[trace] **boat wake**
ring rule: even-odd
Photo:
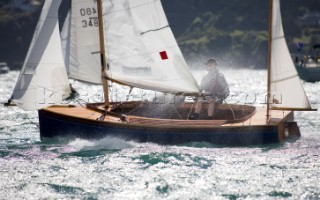
[[[80,139],[78,138],[70,142],[69,142],[68,146],[70,146],[75,149],[81,151],[100,150],[120,150],[128,148],[131,148],[135,146],[133,142],[127,141],[124,140],[119,138],[113,137],[105,137],[105,138],[97,140],[90,140]]]

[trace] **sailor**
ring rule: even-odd
[[[217,61],[213,58],[211,58],[204,64],[206,64],[208,73],[203,77],[200,86],[202,92],[202,96],[196,99],[195,110],[194,114],[190,116],[190,119],[198,119],[202,109],[202,103],[207,103],[208,105],[208,119],[213,119],[214,115],[215,106],[217,103],[221,103],[226,99],[229,94],[229,87],[224,76],[224,75],[219,72],[218,67]]]

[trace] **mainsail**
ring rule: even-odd
[[[271,92],[271,96],[272,108],[282,109],[301,110],[307,110],[312,109],[310,105],[303,88],[299,77],[291,57],[285,40],[281,17],[280,4],[279,0],[273,0],[272,26],[271,61],[271,86],[270,84]]]
[[[65,25],[63,26],[62,35],[63,36],[67,35],[65,42],[66,43],[65,52],[66,65],[68,70],[68,76],[71,78],[83,81],[97,84],[101,84],[101,70],[100,57],[99,34],[98,25],[99,27],[98,18],[97,4],[96,0],[72,0],[70,13],[68,15],[65,21]]]
[[[164,92],[181,93],[199,93],[199,88],[186,63],[170,28],[162,7],[160,0],[118,0],[114,1],[110,0],[103,0],[103,7],[104,29],[105,41],[106,59],[108,63],[107,74],[109,78],[130,86]]]
[[[64,59],[62,53],[62,49],[60,39],[58,20],[58,9],[62,0],[46,0],[41,13],[36,29],[17,83],[14,89],[11,100],[24,110],[34,110],[43,108],[56,103],[61,102],[70,95],[70,87],[64,63]]]

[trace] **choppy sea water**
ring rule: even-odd
[[[296,141],[289,141],[279,144],[243,147],[232,147],[218,146],[206,143],[192,143],[176,146],[169,146],[150,143],[138,143],[131,141],[126,141],[116,138],[107,138],[92,141],[80,139],[65,142],[58,140],[42,142],[39,138],[37,112],[26,112],[14,107],[8,107],[0,106],[0,199],[176,199],[320,199],[320,112],[296,112],[295,117],[299,124],[302,137]],[[251,102],[260,106],[263,101],[266,88],[266,70],[235,70],[229,69],[224,72],[230,85],[232,97],[228,98],[229,102],[247,103]],[[19,73],[14,71],[0,76],[0,101],[4,102],[10,97],[12,89]],[[318,108],[320,104],[320,83],[303,83],[307,94],[313,107]],[[73,84],[84,99],[93,94],[101,92],[99,86],[88,86],[75,81]],[[117,99],[126,98],[127,90],[118,87],[114,92],[112,97]],[[141,95],[148,96],[147,92],[137,90],[128,98],[137,98]],[[196,78],[201,77],[202,72],[196,72]]]

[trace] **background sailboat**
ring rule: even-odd
[[[270,6],[275,5],[271,20],[274,33],[271,37],[270,50],[269,99],[267,108],[257,108],[248,105],[222,104],[217,106],[217,119],[207,121],[203,115],[202,120],[192,121],[188,120],[189,115],[193,108],[193,103],[183,103],[173,108],[173,112],[161,118],[149,114],[155,111],[152,102],[118,102],[89,104],[85,107],[79,106],[52,106],[44,109],[49,103],[38,107],[39,99],[32,99],[32,105],[28,106],[30,102],[22,102],[30,99],[35,93],[27,93],[28,99],[22,95],[18,95],[21,90],[25,91],[51,88],[49,97],[62,93],[58,90],[53,90],[54,86],[41,84],[42,79],[32,78],[42,76],[38,73],[54,76],[58,75],[52,71],[41,70],[45,65],[38,61],[31,79],[36,84],[23,84],[27,66],[23,68],[22,73],[13,94],[13,99],[22,109],[39,109],[39,117],[41,138],[70,135],[75,135],[79,137],[102,137],[106,135],[111,135],[141,141],[147,141],[173,144],[194,141],[203,141],[227,144],[252,144],[276,142],[281,141],[287,137],[286,130],[291,134],[299,135],[298,129],[293,119],[293,111],[269,111],[269,106],[290,109],[309,109],[310,106],[298,79],[290,78],[296,75],[289,64],[284,72],[290,72],[283,77],[282,68],[283,60],[275,57],[279,54],[285,52],[286,45],[284,40],[281,22],[279,0],[272,0]],[[108,102],[108,87],[106,80],[114,81],[128,86],[179,94],[190,94],[199,95],[199,88],[186,63],[169,26],[162,7],[160,0],[151,0],[131,1],[127,0],[111,1],[97,1],[98,7],[94,6],[96,1],[83,0],[71,2],[73,7],[70,12],[70,21],[65,23],[67,39],[65,44],[46,43],[46,49],[55,48],[59,55],[59,68],[65,73],[62,77],[66,78],[66,67],[69,72],[69,76],[84,81],[98,83],[102,82],[105,89],[105,100]],[[95,49],[99,43],[90,39],[83,41],[86,36],[94,37],[97,30],[95,23],[97,18],[94,9],[98,10],[99,28],[101,65],[99,77],[97,73]],[[60,1],[50,1],[46,1],[41,20],[49,18],[57,24],[57,11]],[[60,37],[55,25],[50,33],[42,32],[34,36],[36,42],[30,46],[30,52],[34,51],[43,44],[39,38],[44,37],[55,38]],[[286,99],[293,97],[283,89],[290,83],[299,86],[299,95],[305,98],[301,101],[293,102]],[[61,81],[62,88],[67,91],[53,102],[59,102],[71,92],[67,82]],[[73,51],[77,48],[88,46],[86,50]],[[282,101],[276,102],[278,92]],[[63,58],[62,48],[65,50],[66,59]],[[86,76],[86,70],[93,71]],[[52,16],[47,10],[55,12]],[[90,59],[92,65],[85,63]],[[39,27],[43,24],[40,19]],[[75,35],[80,31],[81,35]]]
[[[304,55],[295,55],[295,65],[301,79],[308,82],[316,82],[320,81],[320,44],[314,44],[311,49],[309,53]]]
[[[71,92],[67,75],[64,62],[59,31],[58,16],[58,11],[61,0],[54,1],[50,0],[46,0],[44,5],[30,46],[24,63],[12,96],[10,100],[24,110],[35,110],[43,108],[62,101],[69,96]]]

